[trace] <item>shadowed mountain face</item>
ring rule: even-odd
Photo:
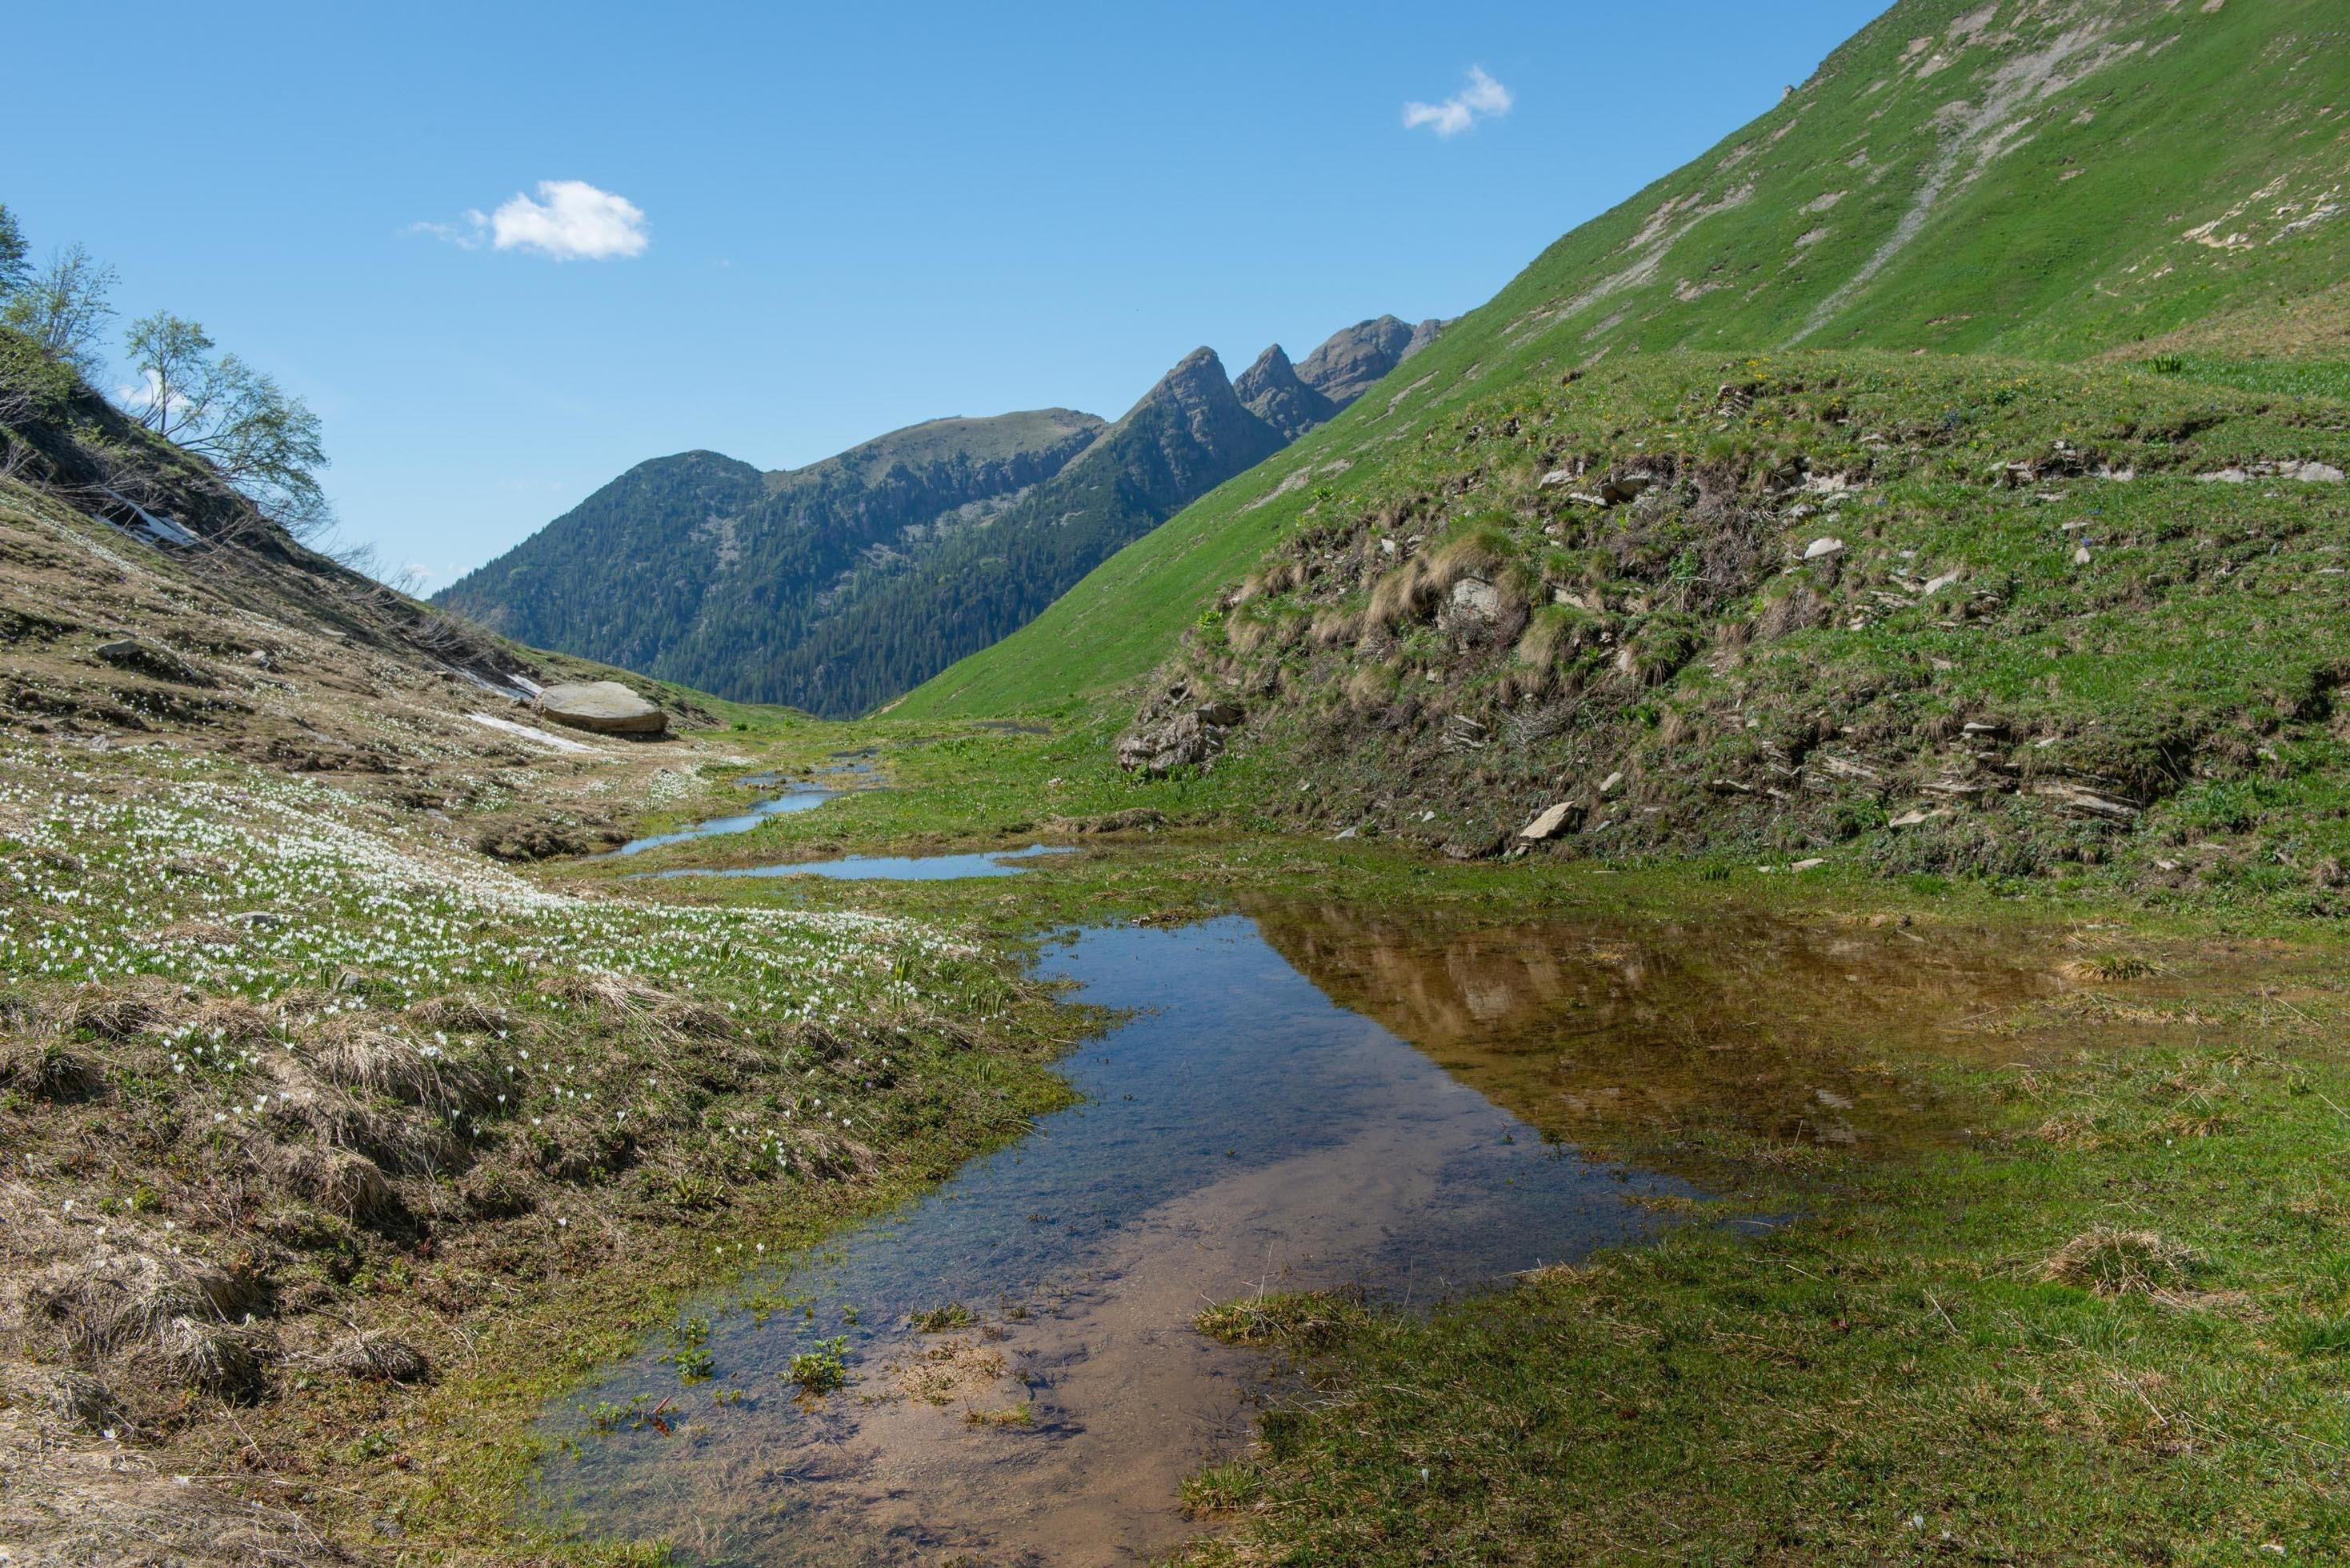
[[[1203,348],[1183,358],[1116,424],[1066,410],[928,421],[799,470],[768,473],[712,452],[691,452],[639,464],[514,550],[442,591],[438,601],[521,641],[605,659],[741,700],[785,702],[827,715],[851,715],[890,699],[1023,625],[1095,566],[1184,506],[1335,415],[1349,400],[1306,384],[1276,345],[1233,386],[1214,352]],[[1310,356],[1343,390],[1410,348],[1412,330],[1385,317],[1342,332]]]

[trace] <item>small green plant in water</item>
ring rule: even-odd
[[[972,1315],[963,1303],[957,1302],[935,1308],[913,1313],[910,1324],[918,1333],[939,1334],[968,1327],[973,1321]]]
[[[974,1408],[967,1409],[964,1416],[966,1425],[974,1427],[1030,1428],[1034,1424],[1032,1405],[1024,1400],[1017,1406],[996,1411],[984,1411]]]
[[[846,1336],[836,1336],[818,1343],[813,1350],[794,1355],[782,1376],[810,1395],[825,1394],[841,1388],[848,1381],[844,1355],[847,1342]]]
[[[1194,1325],[1201,1333],[1229,1345],[1251,1345],[1279,1342],[1299,1350],[1327,1346],[1342,1337],[1347,1325],[1349,1303],[1325,1293],[1295,1293],[1248,1298],[1208,1308],[1195,1317]]]

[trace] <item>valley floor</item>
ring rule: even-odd
[[[1444,835],[1301,831],[1317,781],[1249,752],[1149,783],[1118,770],[1109,720],[819,722],[714,704],[654,746],[548,734],[443,670],[231,604],[39,506],[11,519],[12,726],[0,755],[0,954],[9,1028],[1,1069],[1,1538],[15,1563],[649,1561],[659,1548],[575,1540],[524,1501],[549,1439],[537,1421],[620,1355],[684,1333],[686,1305],[756,1290],[763,1262],[901,1204],[1067,1100],[1050,1060],[1097,1021],[1034,980],[1035,943],[1066,928],[1243,914],[1336,1002],[1376,1018],[1544,1136],[1697,1186],[1688,1217],[1777,1216],[1760,1237],[1706,1222],[1423,1315],[1351,1299],[1265,1296],[1204,1314],[1200,1327],[1297,1368],[1299,1392],[1265,1411],[1258,1442],[1188,1483],[1201,1562],[2213,1562],[2339,1559],[2350,1409],[2350,1217],[2335,1171],[2350,1120],[2340,937],[2292,879],[2158,880],[2128,855],[2033,878],[1894,874],[1854,853],[1801,871],[1793,854],[1611,863],[1548,852],[1457,862],[1429,853]],[[1688,977],[1635,998],[1642,1031],[1621,1037],[1535,1007],[1492,1049],[1441,1020],[1500,1005],[1478,943],[1500,930],[1619,971],[1667,953]],[[897,883],[640,874],[773,866],[845,853],[1002,852],[1035,843],[1074,849],[997,879]],[[727,812],[818,774],[845,791],[822,807],[615,857],[586,852]],[[1932,996],[1912,974],[1989,953],[2007,990]],[[142,654],[88,650],[125,619],[196,657]],[[673,1407],[616,1415],[695,1433],[691,1386]],[[1758,928],[1853,965],[1789,964]]]
[[[2333,1169],[2350,1127],[2340,935],[2283,908],[2143,905],[2113,889],[1791,872],[1783,866],[1445,863],[1395,846],[1260,832],[1244,779],[1204,775],[1138,789],[1109,771],[1099,738],[952,725],[799,726],[754,731],[788,772],[868,749],[882,787],[689,852],[694,863],[743,867],[879,848],[1003,849],[1039,840],[1080,847],[1005,879],[928,883],[679,878],[673,895],[712,904],[910,913],[1014,945],[1071,923],[1176,922],[1238,907],[1280,944],[1298,909],[1331,957],[1307,971],[1340,1002],[1380,1018],[1496,1102],[1587,1151],[1689,1177],[1732,1212],[1784,1216],[1766,1236],[1705,1223],[1422,1316],[1345,1298],[1263,1298],[1203,1315],[1201,1327],[1294,1363],[1306,1390],[1265,1414],[1258,1445],[1189,1483],[1204,1562],[2336,1561],[2350,1430],[2350,1210]],[[1399,940],[1433,942],[1460,972],[1419,983],[1476,996],[1457,937],[1532,924],[1579,941],[1605,932],[1735,972],[1734,983],[1687,990],[1657,1037],[1681,1039],[1699,1064],[1613,1057],[1564,1017],[1484,1021],[1467,1036],[1517,1041],[1482,1051],[1364,979]],[[1898,994],[1902,951],[1924,970],[1980,950],[2014,966],[2012,992],[1933,1016],[1818,995],[1848,981],[1871,1001]],[[1769,954],[1740,951],[1742,922],[1820,933],[1862,973],[1769,972]],[[1922,1112],[1905,1136],[1844,1137],[1831,1081]]]
[[[1502,1106],[1586,1150],[1692,1179],[1731,1211],[1785,1217],[1760,1238],[1706,1223],[1423,1316],[1347,1299],[1266,1297],[1202,1316],[1201,1327],[1296,1364],[1304,1391],[1265,1413],[1258,1444],[1188,1483],[1203,1562],[2203,1562],[2338,1558],[2350,1417],[2350,1215],[2334,1169],[2350,1123],[2340,940],[2329,928],[2263,909],[2131,909],[2116,896],[1729,867],[1440,862],[1396,846],[1263,832],[1241,773],[1131,785],[1093,735],[962,724],[837,726],[743,710],[722,730],[602,767],[640,828],[717,815],[761,792],[743,776],[868,763],[843,797],[735,835],[510,871],[330,784],[287,782],[183,748],[15,745],[5,763],[11,884],[8,1242],[16,1333],[1,1520],[26,1562],[634,1560],[643,1548],[570,1543],[517,1508],[545,1405],[758,1263],[908,1197],[1058,1102],[1045,1059],[1087,1025],[1022,976],[1033,940],[1072,924],[1182,921],[1238,908],[1280,941],[1281,909],[1309,907],[1337,951],[1531,922],[1702,949],[1745,918],[1933,955],[1989,944],[2039,980],[1961,1018],[1808,1035],[1889,1101],[1935,1107],[1916,1137],[1838,1140],[1802,1048],[1659,1066],[1548,1047],[1437,1059]],[[1006,878],[923,883],[627,876],[871,851],[1014,848],[1036,840],[1078,847]],[[1819,1013],[1816,974],[1768,978],[1742,981],[1740,1033]],[[1725,1029],[1700,1007],[1673,1026],[1700,1044]]]

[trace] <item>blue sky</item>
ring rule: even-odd
[[[919,419],[1064,404],[1115,417],[1185,351],[1210,343],[1235,373],[1269,341],[1302,354],[1333,328],[1371,315],[1454,316],[1485,300],[1547,244],[1760,113],[1882,6],[1878,0],[1287,5],[504,5],[33,7],[10,19],[11,55],[73,67],[13,72],[0,188],[36,249],[78,240],[120,269],[123,318],[168,306],[304,395],[323,416],[344,534],[438,586],[517,542],[638,460],[702,446],[769,467],[798,465]]]

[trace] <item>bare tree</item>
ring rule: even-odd
[[[105,323],[115,315],[108,297],[118,278],[113,267],[97,262],[81,245],[76,244],[53,252],[48,261],[9,291],[0,307],[0,322],[29,337],[54,357],[70,365],[87,379],[94,378],[102,367],[98,349]]]
[[[133,391],[130,411],[151,431],[210,462],[222,476],[298,538],[314,535],[332,523],[331,512],[316,474],[327,465],[318,417],[297,398],[233,354],[220,354],[200,324],[161,312],[133,323],[127,345],[142,384]]]

